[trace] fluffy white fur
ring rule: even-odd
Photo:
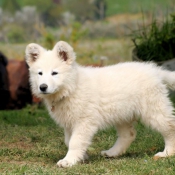
[[[64,41],[60,41],[55,46],[52,51],[48,51],[38,45],[33,43],[28,45],[26,49],[26,60],[29,66],[31,87],[34,94],[43,99],[50,114],[57,124],[64,128],[65,136],[65,143],[68,147],[68,151],[65,157],[56,164],[60,167],[69,167],[87,158],[86,149],[91,143],[92,137],[99,129],[103,129],[108,126],[115,126],[119,137],[113,147],[108,150],[100,152],[103,156],[116,157],[124,153],[136,137],[136,132],[133,125],[135,121],[140,120],[144,124],[161,133],[164,138],[165,144],[165,150],[156,154],[155,157],[163,157],[170,156],[175,154],[175,116],[173,116],[173,108],[168,96],[168,87],[175,90],[175,73],[164,70],[151,63],[127,62],[101,68],[83,67],[79,65],[75,62],[75,54],[71,46]]]

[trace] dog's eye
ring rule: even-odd
[[[57,75],[59,73],[57,72],[52,72],[52,75]]]
[[[41,75],[44,73],[40,72],[37,74]]]

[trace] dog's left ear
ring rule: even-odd
[[[64,61],[69,64],[72,64],[75,60],[76,58],[75,53],[73,49],[68,43],[63,41],[59,41],[54,47],[53,50],[56,51],[58,57]]]
[[[27,45],[25,52],[25,57],[26,61],[29,66],[29,68],[32,64],[33,63],[39,58],[43,51],[44,53],[45,49],[39,45],[34,43],[30,43],[32,44]]]

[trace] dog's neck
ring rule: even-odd
[[[55,106],[56,108],[57,103],[61,102],[65,97],[64,97],[58,101],[54,99],[53,100],[51,104],[51,107],[50,109],[53,113],[55,110]]]
[[[55,104],[56,103],[52,102],[51,109],[50,109],[53,113],[55,109]]]

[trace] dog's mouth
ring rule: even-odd
[[[40,92],[40,94],[45,95],[49,95],[54,94],[58,91],[54,91],[52,92]]]
[[[45,92],[40,92],[40,94],[47,95],[51,94],[53,93]]]

